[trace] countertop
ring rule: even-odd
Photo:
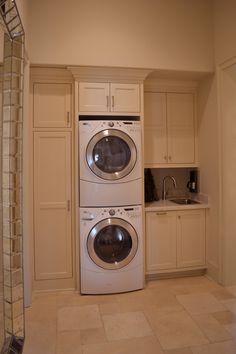
[[[161,200],[157,201],[148,203],[145,203],[145,211],[165,211],[184,210],[203,209],[210,208],[208,201],[199,201],[199,203],[195,204],[190,204],[186,205],[180,204],[182,205],[169,201],[171,200]]]

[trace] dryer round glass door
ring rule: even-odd
[[[137,153],[135,145],[132,139],[125,133],[121,131],[114,129],[108,129],[100,132],[95,135],[89,142],[87,147],[86,156],[87,161],[88,165],[93,172],[99,177],[105,180],[117,180],[122,178],[126,176],[131,172],[135,165],[137,158]]]
[[[101,221],[93,227],[89,234],[87,241],[87,246],[89,255],[95,264],[102,268],[112,270],[122,268],[131,262],[137,251],[138,247],[138,237],[136,232],[134,228],[127,222],[122,219],[116,218],[109,218]]]

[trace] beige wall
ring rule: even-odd
[[[158,68],[181,70],[212,71],[213,67],[213,44],[212,5],[211,0],[111,0],[70,0],[66,1],[50,0],[31,0],[29,4],[30,8],[30,24],[29,41],[30,55],[32,63],[47,64],[58,64],[135,67]]]
[[[207,256],[208,274],[218,281],[220,277],[220,268],[219,245],[220,241],[219,228],[219,205],[220,201],[219,186],[219,146],[218,131],[217,108],[217,88],[215,75],[212,75],[202,81],[198,89],[198,100],[197,104],[198,112],[198,129],[200,173],[200,187],[201,193],[208,195],[210,204],[210,208],[207,214],[208,218],[207,229]]]
[[[236,208],[236,186],[235,182],[236,170],[236,123],[235,119],[236,111],[236,60],[235,64],[220,73],[220,92],[221,98],[220,102],[221,112],[221,123],[220,127],[221,135],[221,141],[222,171],[221,169],[222,179],[221,189],[222,195],[222,244],[223,266],[223,273],[224,283],[227,285],[236,285],[236,259],[235,255],[236,249],[236,236],[235,238],[236,222],[235,212]]]
[[[215,61],[218,68],[217,72],[218,90],[218,105],[220,152],[219,156],[220,160],[220,196],[221,200],[220,209],[220,227],[221,243],[220,250],[222,254],[222,280],[225,285],[236,285],[236,272],[235,274],[236,262],[235,252],[236,246],[236,240],[235,236],[236,224],[235,212],[236,206],[236,189],[235,185],[236,165],[236,143],[235,136],[236,126],[235,122],[236,106],[236,68],[236,23],[235,19],[236,9],[236,0],[214,0],[214,7],[215,55]],[[227,68],[227,64],[221,65],[230,59],[232,65]]]
[[[236,55],[236,39],[235,41],[236,33],[236,0],[214,0],[214,10],[215,32],[215,60],[217,64],[221,63],[226,60]]]

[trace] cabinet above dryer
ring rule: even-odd
[[[126,115],[133,116],[137,115],[139,116],[143,115],[143,84],[145,79],[152,70],[144,69],[126,68],[104,67],[68,67],[72,74],[76,82],[76,90],[78,90],[78,111],[80,115],[108,115],[119,116]]]
[[[113,83],[103,83],[81,82],[79,85],[79,112],[105,112],[128,113],[140,113],[140,89],[139,84]]]

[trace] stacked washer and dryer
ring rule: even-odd
[[[79,116],[80,193],[80,246],[81,294],[100,294],[124,292],[143,288],[144,282],[142,211],[142,165],[141,142],[141,126],[140,117]]]

